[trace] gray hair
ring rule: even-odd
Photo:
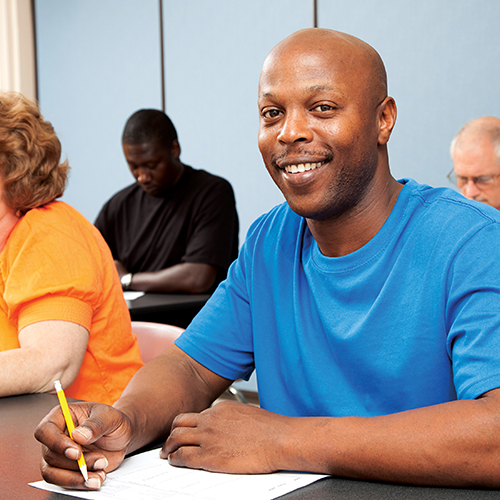
[[[495,117],[487,116],[475,119],[468,122],[462,127],[453,139],[450,145],[450,154],[452,157],[456,147],[460,145],[467,138],[471,138],[487,137],[490,141],[494,148],[495,154],[497,158],[497,162],[500,163],[500,119]]]

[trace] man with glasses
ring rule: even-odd
[[[495,208],[500,209],[500,118],[487,116],[467,122],[457,134],[451,143],[450,152],[455,168],[448,174],[448,178],[457,185],[461,192],[466,198],[489,204]]]

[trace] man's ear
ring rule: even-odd
[[[179,143],[177,139],[174,139],[172,143],[170,151],[171,151],[171,156],[176,160],[178,160],[180,156],[181,152],[181,148]]]
[[[384,145],[388,142],[396,121],[397,115],[397,110],[395,100],[391,97],[387,96],[384,100],[380,105],[379,110],[379,128],[378,145]]]

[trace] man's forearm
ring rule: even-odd
[[[181,263],[174,266],[159,271],[151,272],[143,272],[134,274],[129,288],[133,290],[149,292],[168,293],[206,293],[212,286],[215,281],[217,274],[217,269],[213,266],[201,263]]]
[[[166,438],[170,432],[172,420],[180,413],[187,412],[199,412],[210,406],[215,399],[230,385],[230,381],[217,376],[192,360],[175,345],[167,353],[156,358],[148,363],[136,373],[122,394],[120,398],[113,406],[125,413],[130,420],[133,430],[133,439],[128,448],[127,454],[153,441]]]
[[[356,417],[333,418],[329,417],[295,418],[287,419],[280,439],[281,461],[276,467],[282,469],[311,471],[355,478],[417,484],[457,486],[500,487],[500,417],[498,390],[489,392],[483,399],[457,401],[387,416],[362,418]]]

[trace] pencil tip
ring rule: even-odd
[[[85,479],[86,482],[88,482],[88,476],[87,467],[86,465],[82,465],[80,468],[82,474]]]

